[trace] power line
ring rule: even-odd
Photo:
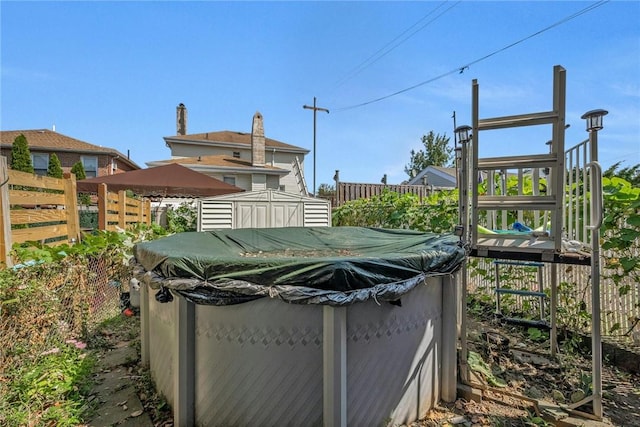
[[[334,89],[335,90],[367,68],[375,63],[391,52],[396,48],[435,21],[462,1],[458,1],[448,8],[405,37],[400,40],[398,40],[448,2],[445,0],[434,9],[425,15],[412,25],[358,65],[348,72],[346,76],[338,80]]]
[[[552,29],[593,10],[609,2],[611,0],[600,0],[595,3],[540,30],[514,42],[475,60],[439,75],[406,88],[390,94],[368,101],[350,106],[334,109],[334,111],[343,111],[357,108],[381,101],[406,92],[435,81],[455,73],[461,74],[472,65],[476,64],[532,38]]]

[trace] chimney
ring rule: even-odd
[[[265,140],[263,118],[259,112],[256,112],[253,117],[251,137],[252,166],[265,166]]]
[[[187,110],[184,104],[180,103],[177,107],[177,117],[176,121],[177,129],[177,135],[186,135],[187,131]]]

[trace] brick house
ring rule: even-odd
[[[171,151],[171,159],[153,161],[145,163],[150,167],[176,163],[248,191],[258,191],[270,189],[305,195],[308,191],[304,177],[304,157],[310,150],[265,137],[263,117],[258,111],[253,115],[251,133],[225,130],[193,134],[187,134],[187,111],[185,105],[181,104],[177,108],[177,135],[164,138],[166,145]]]
[[[83,164],[87,178],[109,175],[140,169],[138,165],[125,155],[114,149],[95,145],[46,129],[33,130],[0,131],[0,154],[6,157],[10,164],[12,147],[15,138],[21,134],[25,136],[28,144],[35,173],[39,175],[46,175],[50,156],[53,153],[57,154],[64,172],[70,172],[73,165],[79,161]]]

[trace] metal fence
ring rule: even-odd
[[[69,256],[58,262],[29,265],[22,265],[0,272],[0,362],[0,377],[9,365],[13,368],[21,364],[27,364],[40,357],[61,351],[65,345],[83,346],[100,323],[120,313],[120,296],[130,277],[129,267],[117,261],[110,255],[103,256],[79,257]]]

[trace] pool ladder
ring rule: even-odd
[[[534,327],[549,330],[550,326],[546,319],[546,312],[545,307],[548,307],[548,297],[544,291],[543,281],[544,277],[543,270],[544,264],[537,262],[520,262],[514,261],[494,260],[493,263],[495,267],[495,282],[496,304],[495,315],[505,322]],[[537,277],[538,289],[537,291],[522,289],[511,289],[501,287],[500,265],[528,267],[533,267],[537,268]],[[519,317],[504,317],[501,308],[501,295],[505,294],[514,295],[522,297],[532,297],[537,298],[539,302],[538,319],[527,319]]]

